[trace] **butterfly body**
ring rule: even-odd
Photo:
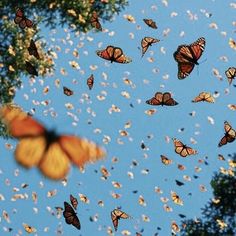
[[[131,58],[125,56],[123,53],[122,49],[118,47],[116,47],[109,45],[106,49],[102,50],[100,50],[96,51],[96,54],[100,57],[106,60],[109,60],[112,64],[113,62],[125,64],[127,63],[130,63],[132,61]]]
[[[177,102],[172,98],[170,93],[168,92],[163,93],[159,92],[157,92],[154,97],[146,101],[147,104],[152,105],[170,106],[174,106],[178,104],[178,102]]]
[[[205,38],[202,37],[193,43],[189,45],[182,45],[178,46],[177,51],[173,53],[174,58],[178,64],[178,79],[183,79],[187,77],[192,71],[193,70],[195,65],[199,65],[198,61],[202,54],[205,48]]]

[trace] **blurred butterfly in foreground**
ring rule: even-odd
[[[15,15],[14,22],[17,24],[19,24],[19,26],[21,29],[25,29],[25,27],[31,27],[33,26],[33,22],[27,18],[25,17],[24,12],[22,9],[18,8],[16,12],[16,17]]]
[[[90,90],[93,88],[94,80],[94,78],[93,73],[87,80],[87,84]]]
[[[170,93],[168,92],[163,93],[159,92],[157,92],[154,97],[146,101],[147,104],[151,105],[155,105],[160,106],[158,105],[164,106],[162,105],[169,106],[174,106],[178,104],[178,102],[177,102],[172,98]]]
[[[90,21],[92,26],[98,30],[102,31],[102,27],[98,19],[97,13],[94,11],[92,13],[91,21]]]
[[[160,41],[161,40],[150,37],[144,37],[141,41],[142,53],[142,57],[143,57],[150,45],[151,47],[153,43],[156,43]]]
[[[225,74],[228,80],[230,86],[231,82],[232,84],[233,79],[235,79],[236,77],[236,68],[234,67],[229,67],[225,72]]]
[[[143,20],[145,23],[146,24],[150,27],[154,29],[158,29],[157,28],[156,22],[151,19],[143,19]]]
[[[75,164],[78,168],[82,167],[89,162],[94,162],[104,157],[105,153],[103,149],[99,147],[94,143],[76,136],[68,135],[58,135],[53,131],[48,130],[40,123],[16,106],[12,105],[7,105],[0,107],[0,119],[6,126],[13,137],[19,139],[19,142],[15,151],[15,158],[18,163],[27,168],[37,166],[44,175],[50,179],[59,180],[65,178],[70,168],[70,163]]]
[[[121,219],[127,219],[131,217],[126,213],[118,209],[113,209],[115,210],[111,211],[111,217],[113,225],[115,229],[115,231],[117,231],[118,225],[118,221]]]
[[[74,94],[74,92],[68,88],[64,86],[63,87],[63,91],[65,95],[70,96]]]
[[[183,157],[187,157],[189,155],[193,155],[197,154],[197,151],[194,149],[183,144],[182,142],[175,138],[173,138],[173,140],[175,148],[175,152],[181,156]]]
[[[79,230],[81,229],[81,225],[78,217],[77,216],[77,215],[73,208],[69,203],[65,202],[64,203],[64,208],[63,215],[67,224],[71,224]]]
[[[35,67],[36,66],[33,66],[30,62],[26,61],[25,62],[25,68],[28,73],[34,76],[38,76],[38,73]]]
[[[199,102],[204,101],[210,103],[214,103],[215,101],[214,97],[209,93],[207,92],[201,92],[198,96],[193,99],[192,102],[196,103]]]
[[[132,61],[131,58],[127,57],[123,54],[123,52],[121,48],[112,46],[110,45],[111,46],[107,46],[107,48],[103,50],[97,50],[96,52],[98,56],[106,60],[108,60],[112,62],[110,63],[114,62],[126,64],[124,63],[130,63]]]
[[[226,120],[224,123],[225,135],[221,140],[218,145],[218,147],[220,147],[227,144],[227,143],[231,143],[231,142],[235,141],[236,137],[236,132],[232,127]]]
[[[187,77],[192,71],[193,70],[195,65],[199,65],[198,61],[202,54],[205,48],[205,38],[201,37],[195,42],[189,45],[180,45],[177,49],[177,50],[173,55],[178,64],[178,79],[183,79]]]
[[[29,48],[28,46],[28,51],[30,55],[32,55],[39,60],[40,59],[37,49],[35,42],[31,39],[30,44]]]

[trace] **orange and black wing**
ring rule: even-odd
[[[161,92],[157,92],[154,97],[146,101],[146,103],[150,105],[154,105],[158,106],[159,105],[163,105],[162,100],[163,102],[163,94]]]
[[[169,92],[165,92],[163,95],[162,102],[163,105],[170,106],[174,106],[178,104],[178,102],[177,102],[172,98],[170,93]]]
[[[35,67],[36,66],[33,66],[30,62],[26,61],[25,62],[25,70],[30,74],[34,76],[38,76],[38,73]]]
[[[94,82],[94,78],[93,73],[87,80],[87,84],[89,89],[91,90],[93,87]]]
[[[106,46],[108,47],[104,50],[99,50],[96,52],[98,56],[106,60],[108,60],[112,62],[123,63],[130,63],[132,61],[131,58],[127,57],[123,54],[123,52],[121,48],[112,46],[110,45],[111,46]]]
[[[64,86],[63,89],[64,94],[68,96],[72,96],[74,93],[72,90]]]
[[[97,13],[94,11],[93,11],[91,19],[91,21],[90,21],[92,26],[98,30],[102,31],[102,27],[98,19]]]
[[[121,219],[127,219],[131,217],[126,213],[118,209],[113,209],[115,210],[111,211],[111,217],[113,225],[115,229],[115,231],[117,231],[118,225],[118,221]]]
[[[154,29],[158,29],[157,28],[156,22],[151,19],[143,19],[144,22],[150,27]]]
[[[190,45],[180,45],[177,49],[177,50],[173,55],[178,64],[178,77],[179,79],[183,79],[189,75],[192,71],[195,65],[198,65],[198,60],[201,56],[205,48],[205,40],[203,37],[201,39],[200,37],[197,41]]]
[[[192,148],[185,145],[179,140],[175,138],[173,140],[175,148],[175,152],[181,156],[183,157],[187,157],[189,155],[193,155],[197,154],[197,152],[194,148],[193,150]]]
[[[63,215],[67,224],[71,224],[79,230],[81,229],[81,225],[79,219],[76,214],[74,210],[70,204],[66,202],[64,202],[64,208]]]
[[[236,75],[236,68],[234,67],[229,67],[225,72],[225,74],[228,80],[230,86],[231,82],[232,84],[233,79],[235,79]]]
[[[30,47],[29,45],[28,50],[29,54],[34,56],[35,58],[40,59],[37,49],[35,42],[31,39],[30,43]]]
[[[33,26],[33,22],[24,16],[24,11],[22,9],[18,8],[16,12],[16,15],[14,19],[14,22],[19,25],[21,29],[25,29],[25,27],[31,27]]]
[[[150,37],[145,37],[141,40],[142,56],[143,57],[149,47],[150,46],[154,43],[156,43],[160,41],[161,40]]]
[[[232,127],[226,120],[224,123],[225,135],[220,141],[218,145],[220,147],[227,144],[227,143],[231,143],[231,142],[235,141],[236,137],[236,132]]]
[[[70,201],[75,210],[76,210],[78,205],[78,201],[77,198],[75,198],[71,193],[70,196]]]

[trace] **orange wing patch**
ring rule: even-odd
[[[15,151],[15,157],[18,163],[27,168],[37,166],[46,177],[56,180],[65,178],[69,170],[71,162],[79,167],[83,167],[87,162],[94,162],[104,157],[105,153],[103,149],[98,146],[94,143],[85,139],[79,137],[66,135],[59,136],[55,132],[46,130],[42,125],[24,112],[18,107],[8,105],[0,108],[0,118],[8,128],[12,136],[19,139],[19,142]]]

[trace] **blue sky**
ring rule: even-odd
[[[200,217],[200,209],[212,195],[209,183],[214,172],[228,163],[217,160],[218,153],[225,155],[235,152],[235,143],[229,144],[219,149],[217,145],[224,133],[223,124],[226,119],[236,128],[234,111],[229,110],[227,104],[235,104],[235,87],[229,85],[224,73],[227,68],[235,65],[235,50],[229,47],[229,38],[235,39],[235,27],[232,23],[235,19],[235,8],[230,6],[231,1],[196,0],[168,1],[168,8],[160,1],[140,0],[130,2],[129,6],[111,22],[101,24],[108,32],[91,32],[77,36],[58,27],[55,34],[42,26],[42,32],[49,45],[57,53],[56,68],[54,75],[44,78],[37,77],[34,85],[30,87],[29,78],[22,78],[23,86],[18,92],[14,101],[28,111],[34,107],[36,111],[34,116],[50,129],[55,129],[60,133],[75,134],[95,141],[106,149],[107,157],[93,165],[88,165],[84,174],[73,166],[68,177],[67,186],[46,179],[35,169],[25,170],[14,161],[14,150],[6,150],[5,143],[9,142],[15,147],[18,142],[1,140],[1,189],[0,193],[5,196],[5,201],[0,201],[1,209],[7,211],[11,220],[10,225],[2,218],[0,223],[2,227],[12,227],[13,231],[9,235],[16,235],[19,229],[23,231],[22,221],[37,228],[37,235],[56,235],[55,230],[61,224],[65,235],[107,235],[106,230],[108,226],[112,227],[110,211],[119,206],[133,218],[128,220],[121,220],[116,235],[121,235],[122,230],[128,230],[133,235],[143,229],[143,235],[154,235],[160,226],[159,235],[171,235],[171,221],[181,222],[178,214],[185,214],[187,218]],[[177,77],[177,64],[172,55],[179,45],[192,43],[200,37],[206,37],[206,47],[199,64],[186,79],[180,81]],[[66,224],[63,218],[58,219],[47,211],[47,207],[63,206],[63,201],[69,201],[69,195],[72,194],[77,197],[79,193],[85,194],[90,200],[89,205],[79,201],[78,212],[82,227],[79,232],[73,227]],[[107,63],[96,55],[95,51],[106,48],[107,44],[121,47],[126,55],[132,58],[132,63],[126,64]],[[158,91],[163,92],[170,91],[179,105],[174,107],[152,107],[144,103]],[[179,139],[190,146],[198,150],[199,155],[182,158],[174,152],[173,142],[168,143],[164,140],[166,136]],[[195,104],[190,101],[202,91],[221,93],[214,104],[203,103]],[[139,48],[141,39],[146,36],[154,37],[162,40],[150,48],[142,59]],[[29,198],[24,200],[11,201],[14,187],[21,188],[19,192],[28,194]],[[170,190],[177,192],[184,202],[184,206],[178,206],[171,201]],[[128,130],[131,141],[126,137],[120,137],[119,130],[124,130],[124,124],[130,120],[132,124]],[[154,30],[144,25],[143,18],[151,18],[157,22],[158,29]],[[105,166],[112,175],[106,180],[101,180],[100,166]],[[93,89],[89,91],[85,81],[93,73],[96,80]],[[169,197],[168,205],[173,208],[172,212],[165,212],[160,197]],[[160,160],[161,153],[173,160],[173,164],[165,167]],[[34,106],[33,101],[51,100],[49,106]],[[63,94],[63,85],[74,91],[74,96],[68,97]],[[108,110],[113,104],[120,108],[122,112],[109,114]],[[130,14],[135,17],[136,23],[131,23],[124,19],[123,14]],[[126,75],[135,85],[135,89],[127,85],[122,81]],[[45,116],[45,110],[52,109],[57,113],[57,117]],[[80,70],[73,69],[68,63],[74,60],[80,64]],[[31,198],[31,192],[37,192],[39,202],[35,205]],[[72,125],[73,120],[66,112],[74,113],[78,119],[76,126]],[[217,69],[224,80],[217,79],[212,73],[213,68]],[[187,13],[188,10],[197,15],[198,20],[190,20]],[[141,194],[148,205],[140,207],[138,199]],[[57,188],[57,194],[49,199],[46,193]],[[152,108],[158,109],[154,115],[148,116],[145,111]],[[96,96],[102,93],[107,93],[105,101],[99,101]],[[112,186],[112,180],[122,184],[122,188],[117,189]],[[89,222],[89,216],[99,215],[97,222]],[[204,184],[208,192],[199,192],[199,184]],[[150,222],[142,222],[142,213],[150,217]],[[103,144],[104,135],[112,138],[109,144]],[[176,164],[186,165],[186,171],[179,171]],[[118,199],[112,198],[111,191],[123,195]],[[128,92],[132,98],[128,99],[121,96],[122,91]],[[207,157],[208,165],[200,164],[198,160]],[[201,8],[211,13],[212,17],[207,17],[201,12]],[[154,193],[155,186],[161,187],[163,194]],[[73,104],[74,110],[66,110],[65,103]],[[81,102],[84,93],[89,95],[89,101]],[[175,178],[186,184],[180,187],[175,184]],[[79,53],[79,58],[75,58],[72,53],[76,47]],[[192,178],[192,182],[186,182],[183,178],[184,174]],[[42,94],[45,86],[50,87],[48,95]],[[54,85],[55,79],[60,79],[60,89]],[[142,150],[140,146],[142,141],[150,150]],[[213,29],[208,26],[213,23],[217,24],[219,29]],[[196,166],[203,168],[198,174],[193,170]],[[59,72],[64,67],[68,74],[64,76]],[[122,146],[116,142],[119,137],[125,142]],[[135,175],[131,180],[126,173],[130,171]],[[23,189],[19,186],[23,183],[29,183],[28,187]],[[105,206],[101,207],[96,203],[103,199]],[[168,36],[164,37],[163,30],[170,29]],[[133,159],[139,163],[136,167],[131,167]],[[210,124],[207,117],[214,118],[214,125]],[[95,117],[88,113],[88,108],[96,113]],[[21,172],[17,178],[14,174],[16,168]],[[112,164],[112,157],[117,157],[119,161]],[[198,142],[192,145],[189,138],[193,138]],[[221,60],[222,55],[228,58],[227,63]],[[97,65],[97,70],[91,70],[90,65]],[[197,112],[194,118],[188,114],[193,111]],[[94,129],[101,129],[101,134],[95,134]],[[147,57],[154,57],[154,62],[150,63]],[[61,48],[60,52],[55,50],[55,44]],[[38,185],[41,180],[44,184],[43,189]],[[10,180],[10,186],[5,185],[6,179]],[[38,213],[34,214],[33,207],[38,208]],[[161,47],[165,48],[166,54],[161,53]],[[176,17],[170,17],[173,12],[178,13]],[[81,42],[85,44],[82,48],[77,47]],[[151,10],[153,5],[157,5],[157,10]],[[44,227],[49,227],[49,232],[44,232]],[[130,38],[129,33],[134,33],[134,39]],[[149,170],[148,174],[141,173],[145,169]],[[183,37],[179,37],[182,30],[185,33]],[[37,89],[37,93],[31,93],[33,88]],[[105,88],[101,82],[109,83]],[[150,134],[154,135],[152,139],[147,138]],[[158,73],[153,73],[153,69],[158,69]],[[179,128],[184,128],[184,132],[179,132]],[[45,81],[43,87],[39,80]],[[30,99],[26,100],[24,95],[28,95]],[[169,79],[163,79],[167,74]],[[88,119],[93,122],[88,125]],[[198,175],[198,180],[192,177]],[[114,36],[109,35],[113,30]],[[88,37],[94,39],[89,42]],[[61,39],[66,40],[64,45]],[[15,214],[12,209],[18,210]],[[106,73],[107,79],[103,79]],[[69,40],[73,42],[71,46]],[[134,190],[138,191],[135,195]]]

